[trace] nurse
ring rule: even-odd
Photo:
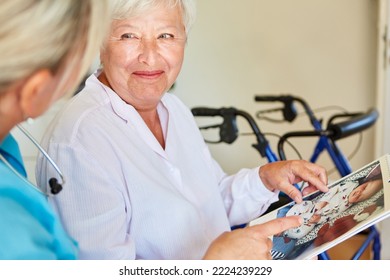
[[[47,195],[27,180],[25,171],[18,145],[10,132],[17,124],[40,115],[55,101],[68,92],[73,91],[95,57],[104,35],[108,22],[108,1],[76,0],[40,0],[1,0],[0,5],[0,167],[0,259],[76,259],[78,250],[73,240],[67,234],[47,201]]]

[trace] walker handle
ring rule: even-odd
[[[197,107],[191,109],[193,115],[196,116],[221,116],[223,108],[221,110],[220,108],[218,109],[203,107]]]
[[[372,126],[376,121],[379,115],[378,111],[374,107],[366,112],[361,114],[357,114],[356,116],[349,119],[343,122],[335,123],[330,122],[326,130],[330,132],[330,138],[335,141],[345,137],[347,137],[356,133],[364,130]]]

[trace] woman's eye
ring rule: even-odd
[[[130,33],[126,33],[121,35],[121,39],[131,39],[138,38],[134,35],[136,34]]]
[[[174,37],[174,35],[166,33],[161,34],[158,38],[165,39],[173,39]]]

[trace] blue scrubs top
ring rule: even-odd
[[[50,206],[45,195],[35,189],[28,183],[15,174],[4,162],[0,160],[0,259],[7,259],[9,260],[22,259],[22,260],[76,259],[77,255],[77,247],[73,240],[67,235],[58,218]],[[18,144],[12,136],[8,135],[0,145],[0,152],[7,160],[22,176],[26,176]]]

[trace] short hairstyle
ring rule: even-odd
[[[49,69],[55,74],[61,74],[57,90],[63,90],[65,84],[70,91],[74,90],[98,53],[100,45],[107,33],[110,17],[110,5],[109,0],[12,0],[0,0],[0,73],[0,93],[4,92],[12,84],[31,75],[39,69]]]
[[[170,7],[172,8],[178,6],[181,8],[183,21],[187,35],[195,20],[196,14],[196,9],[195,0],[114,0],[115,4],[113,6],[113,10],[112,19],[116,20],[120,20],[128,18],[133,17],[146,12],[154,8],[162,7]]]

